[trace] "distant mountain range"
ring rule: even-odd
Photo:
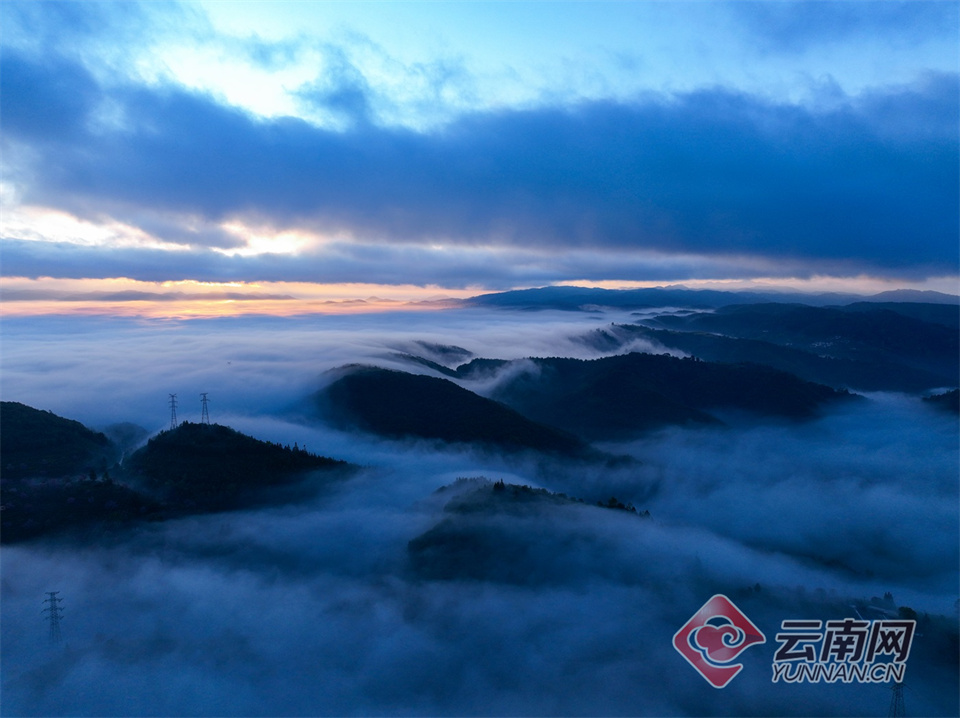
[[[822,293],[731,291],[695,289],[679,286],[619,290],[568,286],[550,286],[545,287],[479,295],[463,301],[466,305],[520,309],[588,310],[595,307],[606,307],[628,309],[635,308],[668,307],[713,308],[736,304],[771,303],[800,303],[813,306],[844,305],[859,302],[919,302],[931,304],[960,305],[960,297],[935,291],[895,290],[868,296],[840,293]]]
[[[920,394],[957,385],[960,372],[960,304],[947,304],[855,301],[843,306],[824,307],[758,301],[689,311],[638,315],[638,323],[613,325],[584,334],[578,340],[599,352],[613,355],[587,361],[560,357],[539,357],[510,361],[478,357],[456,366],[469,352],[430,345],[392,355],[417,369],[408,373],[369,367],[344,367],[342,376],[312,399],[314,407],[343,426],[393,438],[413,438],[483,444],[500,449],[577,453],[590,441],[623,439],[663,426],[716,424],[735,411],[759,417],[799,420],[815,417],[825,405],[851,398],[848,391],[906,391]],[[534,298],[543,304],[600,296],[592,290],[557,287],[489,296],[490,301]],[[629,303],[641,294],[665,300],[664,290],[632,290],[628,292],[595,291],[604,296]],[[629,351],[639,343],[690,354],[688,359]],[[716,301],[743,294],[698,291],[695,295]],[[468,390],[481,384],[494,386],[481,396]],[[689,290],[668,290],[690,296]]]
[[[591,360],[560,358],[541,358],[525,360],[519,370],[509,371],[509,379],[498,385],[492,396],[537,421],[569,431],[588,440],[606,440],[628,438],[648,430],[670,425],[720,424],[716,411],[738,410],[769,418],[806,419],[815,416],[823,405],[851,397],[847,393],[799,379],[793,375],[757,364],[727,364],[641,353],[630,353]],[[482,375],[489,368],[482,363],[472,362],[457,369],[464,379]]]
[[[845,308],[813,307],[794,304],[733,305],[686,316],[664,315],[644,321],[648,326],[747,340],[759,341],[805,352],[817,357],[848,362],[845,367],[861,367],[875,388],[898,389],[902,386],[885,386],[878,380],[884,375],[895,381],[899,376],[908,386],[912,383],[929,388],[940,386],[955,386],[960,369],[960,337],[957,330],[960,307],[922,304],[892,305],[883,304],[873,309],[870,304],[857,303]],[[844,368],[835,362],[835,366],[842,375]],[[672,341],[683,339],[674,335]]]
[[[407,362],[410,372],[355,365],[340,368],[327,386],[303,400],[310,420],[395,440],[420,440],[480,448],[509,456],[525,453],[586,463],[626,461],[598,450],[592,443],[629,439],[658,428],[733,424],[746,420],[806,421],[843,402],[856,400],[850,391],[903,391],[926,396],[928,407],[959,415],[960,306],[955,303],[860,301],[834,306],[745,300],[743,293],[699,292],[676,288],[619,292],[556,287],[475,298],[494,306],[584,308],[584,300],[630,307],[645,297],[653,304],[685,304],[686,311],[637,312],[635,323],[611,324],[573,338],[602,356],[588,360],[565,357],[533,357],[517,360],[477,357],[462,347],[423,341],[394,346],[392,359]],[[9,543],[72,528],[93,531],[191,513],[219,511],[293,500],[350,471],[346,463],[263,441],[219,425],[185,424],[153,437],[139,450],[147,432],[133,424],[117,424],[101,434],[70,420],[13,401],[0,403],[0,471],[2,475],[2,540]],[[656,352],[660,348],[689,355],[684,358]],[[894,296],[930,299],[928,292]],[[710,307],[692,309],[692,296]]]
[[[509,377],[497,386],[491,398],[482,397],[449,379],[370,367],[344,367],[342,376],[312,398],[319,415],[342,425],[391,438],[413,438],[479,444],[507,451],[526,450],[583,456],[589,441],[627,438],[647,430],[672,425],[721,423],[712,410],[739,410],[767,417],[802,419],[813,417],[823,404],[849,398],[848,394],[757,364],[725,364],[638,353],[631,353],[587,361],[563,358],[538,358],[516,361],[477,359],[444,373],[466,384],[503,372]]]
[[[832,388],[859,391],[901,391],[919,393],[957,385],[960,374],[960,306],[951,295],[903,290],[875,295],[871,300],[828,306],[765,301],[763,295],[732,292],[703,292],[676,288],[620,291],[559,287],[478,297],[484,302],[516,309],[555,308],[591,310],[600,306],[581,303],[587,299],[628,308],[644,302],[665,308],[662,313],[636,312],[636,324],[614,325],[585,334],[579,340],[597,351],[612,353],[628,350],[639,340],[692,355],[709,362],[762,364]],[[454,378],[458,375],[452,369],[421,357],[414,361]],[[914,301],[879,301],[892,298],[939,299],[942,303]],[[686,308],[682,313],[669,309],[669,305]],[[838,295],[819,295],[824,299],[836,300]],[[731,300],[748,303],[723,304]]]
[[[706,332],[657,329],[643,325],[611,325],[584,335],[581,340],[589,346],[606,351],[615,351],[641,340],[712,362],[762,364],[794,375],[802,379],[836,388],[845,388],[852,391],[888,391],[921,392],[950,383],[949,379],[940,374],[914,368],[886,359],[871,361],[835,357],[763,340],[732,337]]]

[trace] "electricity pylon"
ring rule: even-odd
[[[60,623],[62,610],[59,605],[62,599],[57,596],[58,592],[47,592],[48,598],[42,602],[51,604],[47,608],[43,609],[42,613],[48,613],[47,619],[49,622],[49,637],[52,644],[59,644],[61,637]]]
[[[171,429],[175,429],[177,426],[177,418],[176,413],[177,403],[176,394],[169,394],[169,404],[171,411]]]
[[[202,408],[201,423],[210,425],[208,409],[208,400],[207,395],[209,393],[205,392],[200,394],[201,398]]]

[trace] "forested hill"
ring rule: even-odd
[[[604,328],[593,330],[580,338],[585,345],[604,351],[615,351],[640,339],[671,350],[677,350],[710,362],[761,364],[793,374],[804,380],[853,391],[888,391],[921,392],[944,385],[948,381],[941,375],[878,356],[871,360],[843,358],[820,354],[817,347],[808,350],[758,339],[746,339],[702,331],[656,329],[641,325],[612,325]]]
[[[433,439],[448,442],[475,443],[507,451],[531,450],[569,455],[581,454],[587,447],[576,437],[530,420],[512,409],[467,390],[448,380],[373,367],[348,367],[345,374],[313,397],[314,406],[324,416],[342,426],[357,428],[391,438]]]
[[[942,410],[956,415],[960,413],[960,390],[956,389],[944,393],[932,395],[923,399],[930,405]]]
[[[574,455],[584,453],[590,441],[625,438],[668,425],[719,424],[718,412],[740,411],[759,416],[800,420],[815,417],[825,404],[851,398],[850,393],[800,379],[788,373],[757,364],[722,364],[662,355],[633,353],[590,360],[563,358],[536,358],[513,361],[477,359],[445,373],[463,384],[447,379],[373,367],[343,367],[343,375],[312,397],[311,403],[320,416],[345,428],[356,428],[390,438],[414,438],[479,444],[503,450],[527,450]],[[495,386],[488,398],[468,389],[492,381]]]
[[[0,402],[0,467],[4,479],[15,479],[27,477],[42,477],[53,478],[76,474],[88,474],[91,470],[99,471],[115,462],[118,457],[118,451],[104,434],[92,431],[79,422],[61,417],[48,411],[35,409],[20,402]]]
[[[492,396],[534,420],[569,431],[590,440],[620,438],[669,424],[716,423],[715,410],[741,410],[762,416],[802,419],[814,417],[823,405],[851,397],[847,392],[799,379],[791,374],[755,364],[725,364],[642,353],[631,353],[591,360],[563,358],[538,358],[524,360],[527,370],[514,372],[496,388]],[[464,379],[479,378],[492,371],[503,370],[507,363],[475,360],[458,368],[457,374]]]
[[[3,470],[0,474],[0,540],[7,544],[66,532],[87,541],[97,541],[102,531],[127,528],[144,521],[165,519],[188,514],[289,502],[315,493],[325,482],[346,475],[353,467],[345,462],[315,455],[299,447],[290,448],[255,439],[224,426],[186,423],[158,435],[121,464],[112,462],[120,453],[104,435],[89,430],[80,423],[20,404],[5,401],[2,406]]]
[[[649,323],[668,329],[714,333],[742,339],[760,340],[835,358],[881,365],[896,364],[938,376],[940,386],[954,385],[960,369],[960,337],[951,322],[956,320],[957,307],[915,305],[910,309],[900,311],[884,307],[875,309],[859,304],[849,309],[834,307],[812,307],[795,304],[754,304],[723,307],[713,312],[681,316],[660,315]]]
[[[253,438],[228,427],[219,425],[184,423],[175,429],[161,432],[124,462],[124,474],[174,505],[184,504],[210,510],[231,508],[246,502],[250,492],[294,483],[309,472],[349,468],[346,462],[313,454],[300,447],[291,448]]]

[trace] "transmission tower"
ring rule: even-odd
[[[905,709],[903,693],[904,685],[902,682],[897,682],[892,688],[893,693],[888,713],[888,718],[904,718],[906,714]]]
[[[207,394],[209,394],[205,392],[200,394],[201,398],[202,408],[201,423],[210,425],[208,409],[208,401]]]
[[[171,411],[171,429],[175,429],[178,425],[176,413],[177,403],[176,394],[169,394],[169,404]]]
[[[62,610],[58,604],[64,599],[57,597],[58,592],[47,592],[48,598],[42,602],[51,604],[41,612],[48,614],[47,619],[49,622],[49,634],[50,642],[55,645],[60,643],[61,637],[60,623]]]

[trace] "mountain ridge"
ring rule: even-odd
[[[929,290],[894,290],[872,295],[833,292],[809,293],[786,291],[738,291],[707,289],[693,289],[677,285],[661,287],[630,289],[608,289],[591,287],[550,285],[548,286],[482,294],[461,301],[466,306],[479,306],[521,309],[546,309],[579,310],[602,307],[632,309],[671,306],[679,306],[705,309],[737,304],[772,303],[800,303],[812,306],[842,305],[860,302],[932,303],[954,305],[960,304],[960,296]]]
[[[508,407],[474,393],[446,379],[369,366],[352,366],[327,387],[314,394],[313,403],[318,412],[340,425],[356,428],[393,439],[413,438],[437,440],[456,443],[475,443],[509,451],[532,450],[561,455],[581,455],[588,449],[579,439],[551,427],[540,425]]]
[[[105,457],[120,458],[119,447],[76,421],[18,403],[3,402],[4,457],[24,458],[11,472],[4,468],[0,489],[0,542],[11,543],[73,531],[75,535],[85,532],[93,540],[103,530],[131,528],[143,522],[161,520],[184,515],[295,501],[316,490],[300,481],[310,472],[325,471],[324,478],[338,478],[354,468],[345,462],[255,439],[225,426],[185,423],[151,437],[147,444],[120,463],[108,462]],[[101,463],[91,466],[87,455],[75,451],[91,438],[102,453],[95,455]],[[43,460],[52,455],[56,461]]]
[[[587,440],[621,439],[668,425],[706,425],[722,423],[715,413],[718,409],[743,410],[765,416],[804,420],[816,416],[822,404],[851,397],[849,393],[811,382],[804,381],[789,373],[753,363],[727,364],[639,352],[586,360],[561,357],[524,359],[531,369],[513,375],[494,389],[492,396],[534,420],[569,431]],[[458,373],[465,379],[490,372],[493,365],[474,360],[458,368]]]

